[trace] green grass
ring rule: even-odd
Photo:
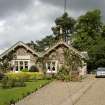
[[[0,105],[8,105],[8,103],[12,100],[18,101],[19,100],[23,98],[29,94],[36,91],[36,90],[40,88],[46,84],[47,84],[52,80],[36,80],[38,81],[30,82],[25,83],[27,84],[26,87],[19,87],[8,89],[2,89],[0,86]]]

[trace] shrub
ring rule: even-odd
[[[20,71],[25,72],[29,72],[29,70],[27,69],[23,69]]]
[[[4,77],[2,81],[2,87],[5,88],[17,87],[21,87],[25,86],[25,82],[28,81],[36,80],[41,79],[45,78],[44,77],[43,73],[37,72],[23,72],[15,73],[11,72],[13,73],[7,73]]]
[[[13,78],[9,78],[6,76],[5,76],[2,81],[2,87],[5,88],[20,87],[21,87],[25,86],[25,84],[24,80],[18,79],[18,80]]]
[[[72,71],[70,76],[70,69],[69,71],[67,67],[66,69],[63,65],[62,67],[59,71],[56,77],[58,80],[67,81],[71,81],[69,80],[74,81],[78,81],[79,80],[79,76],[78,71]]]
[[[34,65],[32,65],[29,70],[29,72],[39,72],[38,68]]]
[[[21,79],[25,81],[34,80],[39,79],[43,79],[44,76],[43,73],[39,72],[20,72],[18,73],[7,73],[7,77],[9,78],[18,79],[16,80]]]
[[[44,74],[40,72],[34,72],[32,73],[33,72],[29,73],[30,77],[28,78],[31,80],[36,80],[34,79],[39,80],[44,78]]]
[[[0,71],[0,79],[1,81],[4,76],[5,76],[3,72],[2,74]]]
[[[58,80],[69,81],[70,81],[70,77],[69,72],[64,66],[62,66],[58,73],[56,77],[57,77]]]

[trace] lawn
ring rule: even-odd
[[[52,80],[36,80],[38,81],[30,82],[25,83],[27,84],[26,87],[19,87],[8,89],[2,89],[0,86],[0,105],[8,105],[8,104],[11,100],[15,100],[16,101],[21,99],[31,93],[36,91],[38,89],[46,84],[47,84]]]

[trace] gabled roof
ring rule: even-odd
[[[31,54],[36,54],[34,55],[38,56],[38,53],[37,53],[32,49],[24,43],[21,41],[18,42],[10,48],[1,54],[0,57],[1,58],[6,55],[17,47],[19,46],[23,46],[24,47],[31,52],[33,53]]]
[[[75,53],[79,55],[83,58],[85,57],[83,56],[82,56],[81,52],[80,52],[71,46],[70,46],[66,43],[63,41],[59,41],[58,43],[46,51],[42,56],[43,57],[53,50],[60,45],[63,45],[68,48],[75,52]]]
[[[6,55],[17,47],[19,46],[23,46],[24,47],[31,52],[33,53],[31,54],[34,54],[39,57],[43,57],[48,54],[56,48],[61,45],[63,45],[68,48],[75,52],[77,54],[81,56],[81,57],[86,59],[86,57],[80,52],[71,46],[68,45],[68,44],[61,40],[62,41],[60,41],[53,46],[45,52],[44,53],[40,53],[40,54],[36,52],[34,51],[36,50],[34,50],[27,45],[21,41],[18,42],[10,48],[1,54],[0,57],[1,58]]]

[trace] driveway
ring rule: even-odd
[[[85,87],[85,86],[93,81],[92,78],[89,77],[85,79],[81,82],[72,82],[68,83],[59,81],[55,81],[46,86],[42,88],[38,91],[28,96],[16,104],[17,105],[59,105],[63,104],[61,105],[67,105],[65,104],[68,99],[69,99],[69,105],[72,105],[73,102],[71,97],[75,94],[79,92],[78,91]],[[77,105],[81,105],[83,104],[79,104]],[[84,105],[86,105],[85,103]]]
[[[97,78],[97,79],[94,85],[85,93],[75,105],[105,105],[105,78]]]

